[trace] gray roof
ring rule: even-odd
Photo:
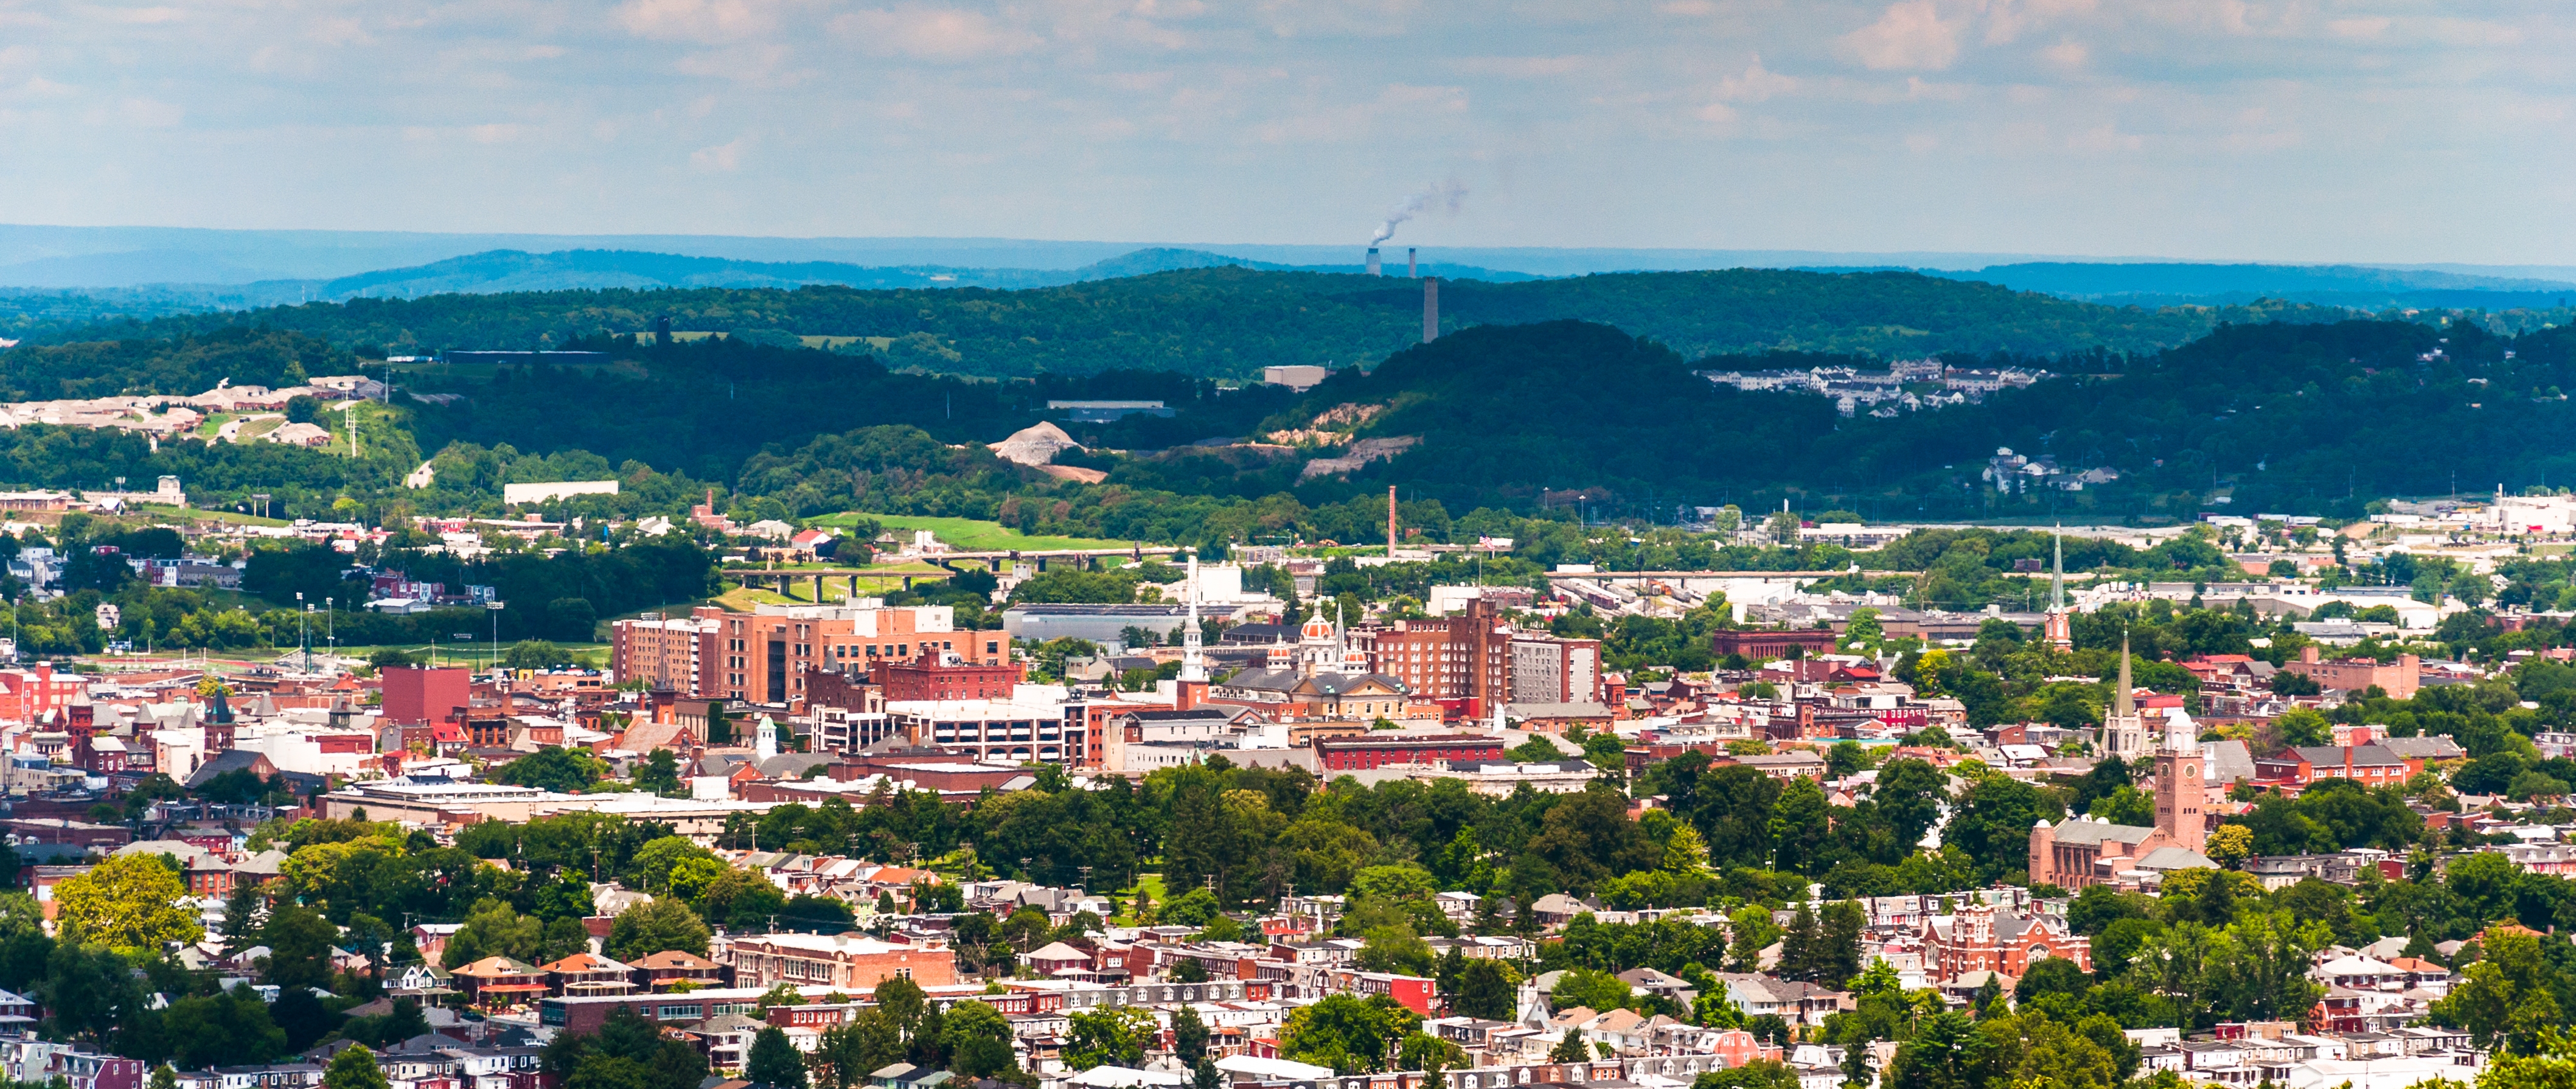
[[[2415,737],[2382,739],[2376,744],[2403,759],[2421,759],[2434,760],[2459,758],[2466,755],[2462,747],[2448,735],[2430,735]]]
[[[184,785],[191,790],[200,788],[217,776],[235,770],[253,770],[258,762],[266,758],[256,750],[232,749],[219,752],[197,768]]]
[[[2402,764],[2403,760],[2390,750],[2377,744],[2354,746],[2350,751],[2349,763],[2354,766],[2381,766]],[[2340,767],[2346,764],[2345,750],[2334,746],[2298,746],[2291,750],[2310,765]]]
[[[2156,849],[2138,860],[2137,868],[2145,870],[2166,871],[2185,869],[2217,868],[2215,863],[2204,855],[2184,848],[2168,846]]]
[[[2205,763],[2205,780],[2232,783],[2253,778],[2255,771],[2249,747],[2243,740],[2222,740],[2204,743]]]
[[[1223,681],[1220,687],[1283,692],[1293,690],[1300,678],[1295,670],[1246,669]]]

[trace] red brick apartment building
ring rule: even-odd
[[[1459,713],[1471,718],[1490,717],[1496,702],[1511,700],[1513,630],[1499,618],[1491,601],[1470,599],[1459,614],[1442,618],[1396,621],[1388,628],[1365,634],[1371,671],[1403,681],[1416,700],[1463,703]]]
[[[950,607],[761,606],[750,614],[701,605],[686,620],[650,615],[613,624],[615,664],[619,678],[634,678],[692,696],[777,704],[803,701],[809,673],[821,670],[873,673],[880,666],[949,652],[974,665],[998,666],[1009,663],[1010,637],[1001,631],[958,631]]]

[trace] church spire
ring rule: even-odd
[[[2114,717],[2133,718],[2137,714],[2134,700],[2129,637],[2124,632],[2118,672],[2111,713]]]
[[[2052,572],[2050,612],[2055,613],[2064,612],[2062,526],[2060,531],[2052,534],[2054,557]]]
[[[2052,532],[2052,541],[2054,553],[2051,581],[2051,596],[2048,610],[2044,618],[2043,629],[2044,638],[2056,651],[2072,650],[2071,621],[2064,598],[2062,527]]]
[[[1176,679],[1182,682],[1205,682],[1208,678],[1203,657],[1203,639],[1199,610],[1199,584],[1196,553],[1192,551],[1189,556],[1185,584],[1188,606],[1182,662]]]

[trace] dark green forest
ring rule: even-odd
[[[854,288],[619,290],[439,295],[416,299],[367,299],[160,318],[59,334],[46,339],[169,338],[240,326],[298,332],[368,354],[421,354],[444,349],[557,349],[604,334],[639,334],[667,315],[676,331],[717,331],[775,340],[792,335],[888,337],[874,352],[893,368],[992,377],[1157,369],[1203,378],[1257,378],[1263,366],[1350,364],[1380,360],[1420,339],[1420,285],[1406,279],[1228,268],[1190,269],[1027,290]],[[1693,355],[1783,348],[1906,357],[1945,352],[2055,355],[2093,350],[2148,351],[2197,337],[2227,314],[2200,308],[2114,308],[1911,273],[1821,273],[1741,269],[1708,272],[1611,274],[1518,283],[1462,281],[1442,284],[1443,328],[1575,318],[1609,323]]]
[[[274,447],[171,444],[156,452],[135,436],[28,427],[0,436],[0,468],[14,485],[95,488],[172,472],[218,503],[256,489],[277,494],[300,514],[348,497],[364,508],[392,496],[423,510],[490,509],[502,481],[621,478],[636,494],[592,513],[658,513],[707,488],[774,499],[794,516],[848,509],[965,514],[1099,531],[1067,516],[1154,495],[1153,536],[1184,518],[1278,497],[1318,510],[1397,488],[1405,500],[1533,513],[1556,507],[1669,522],[1686,506],[1855,511],[1867,518],[2179,519],[2210,509],[2356,515],[2371,497],[2565,485],[2576,472],[2567,444],[2576,334],[2554,327],[2507,339],[2466,320],[2225,321],[2187,344],[2154,348],[2182,317],[2084,306],[1972,284],[1897,274],[1699,273],[1449,286],[1450,314],[1469,327],[1335,375],[1303,396],[1266,384],[1232,388],[1206,376],[1388,335],[1412,284],[1323,274],[1200,269],[1036,291],[918,293],[908,321],[984,323],[982,334],[1035,352],[1005,381],[905,370],[901,349],[876,357],[782,345],[761,335],[661,345],[599,334],[698,303],[764,327],[877,313],[902,293],[836,289],[468,296],[301,307],[132,327],[196,333],[23,346],[0,354],[0,395],[15,399],[205,390],[222,380],[274,386],[365,365],[350,347],[427,316],[488,343],[531,342],[604,353],[589,365],[431,367],[396,374],[405,394],[458,394],[432,402],[396,396],[398,433],[376,439],[365,460]],[[1881,348],[1852,341],[1913,322],[1943,330],[1956,362],[2035,362],[2069,376],[1973,404],[1885,419],[1837,417],[1822,397],[1718,388],[1692,373],[1714,363],[1869,361]],[[993,461],[973,448],[1050,417],[1048,399],[1161,399],[1176,416],[1065,426],[1091,449],[1059,459],[1107,472],[1107,483],[1082,487]],[[1344,475],[1304,476],[1305,461],[1331,452],[1228,445],[1310,421],[1338,404],[1384,406],[1356,435],[1420,438],[1413,450]],[[1997,447],[2120,473],[2109,486],[2000,494],[1979,477]],[[1673,327],[1670,340],[1580,320],[1472,324],[1545,317],[1560,309]],[[1182,360],[1159,348],[1106,357],[1084,353],[1153,338],[1229,355]],[[397,492],[399,476],[432,455],[441,478],[428,492]],[[915,439],[856,435],[897,426],[944,449],[917,455]],[[578,313],[591,330],[511,324]]]

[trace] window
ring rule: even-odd
[[[684,1020],[701,1018],[703,1006],[697,1005],[664,1005],[657,1008],[657,1018],[663,1020]]]

